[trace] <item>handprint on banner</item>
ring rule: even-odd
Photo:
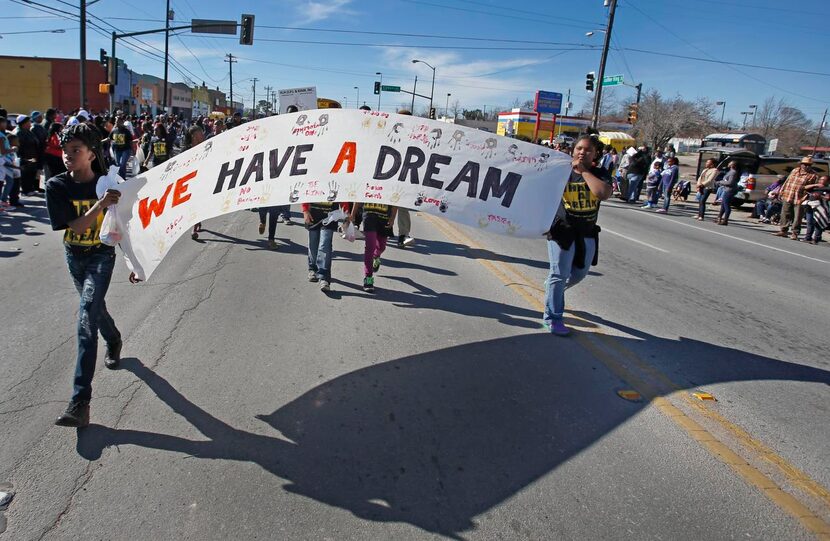
[[[368,116],[365,116],[361,123],[362,127],[362,128],[366,129],[370,128],[372,117]]]
[[[405,191],[401,188],[399,187],[391,194],[390,198],[390,202],[394,204],[397,204],[400,200],[404,192]]]
[[[357,191],[360,189],[361,185],[360,183],[351,183],[346,187],[347,191],[347,197],[350,201],[355,199],[357,195]]]
[[[490,222],[488,218],[481,215],[478,219],[478,226],[483,229],[489,226]]]
[[[329,189],[329,193],[326,199],[328,202],[332,202],[336,200],[338,195],[339,185],[334,181],[330,181],[328,184]]]
[[[446,197],[442,197],[442,198],[439,203],[439,211],[443,213],[446,213],[449,205],[446,199]]]
[[[414,206],[420,206],[424,203],[425,196],[424,192],[419,192],[417,197],[414,203]]]
[[[536,168],[538,171],[542,171],[546,169],[547,167],[547,160],[549,159],[550,155],[551,154],[545,153],[541,153],[539,158],[536,164]]]
[[[260,196],[260,203],[266,203],[269,201],[272,194],[272,189],[273,189],[271,184],[263,184],[262,194]]]
[[[402,136],[400,132],[403,127],[403,123],[397,122],[399,123],[394,124],[391,130],[388,135],[388,140],[392,143],[396,143],[400,142]]]
[[[299,115],[296,121],[296,125],[299,126],[303,126],[308,118],[309,117],[305,114],[300,114],[302,115]]]
[[[455,130],[450,141],[449,145],[452,150],[458,150],[460,147],[465,133],[461,130]]]
[[[329,128],[329,115],[326,113],[320,115],[318,121],[320,128],[317,134],[317,136],[323,135]]]
[[[508,226],[507,229],[507,233],[510,235],[515,235],[518,230],[521,229],[521,225],[515,224],[511,222]]]
[[[385,129],[386,125],[387,124],[386,119],[382,118],[378,120],[377,124],[377,128],[381,130]]]
[[[508,148],[507,150],[509,154],[515,158],[518,150],[518,146],[515,144],[511,144]]]
[[[497,146],[497,140],[494,138],[487,138],[485,141],[484,149],[481,155],[486,159],[492,158],[495,153]]]
[[[302,183],[298,182],[291,187],[291,191],[289,197],[290,203],[296,203],[299,199],[299,191],[302,187]]]
[[[228,212],[232,204],[233,200],[233,194],[230,192],[228,192],[222,203],[221,207],[221,211],[224,213]]]
[[[439,128],[435,128],[430,131],[430,141],[429,148],[434,149],[440,146],[440,139],[442,135],[442,130]]]
[[[166,243],[165,239],[161,236],[157,234],[153,234],[153,243],[156,249],[159,256],[161,256],[164,254]]]

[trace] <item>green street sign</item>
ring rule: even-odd
[[[606,76],[603,78],[602,85],[603,87],[608,86],[615,86],[624,84],[623,79],[623,75],[617,75],[613,76]]]
[[[401,88],[400,86],[396,86],[382,85],[380,90],[387,92],[400,92]]]

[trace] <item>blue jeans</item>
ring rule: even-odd
[[[122,178],[126,179],[126,170],[128,161],[131,155],[131,149],[126,149],[121,151],[115,150],[116,161],[119,168],[119,174]]]
[[[639,196],[640,189],[640,185],[644,177],[641,175],[629,173],[627,176],[628,182],[628,194],[627,201],[637,201]]]
[[[725,189],[722,193],[721,206],[720,217],[724,220],[728,220],[731,214],[731,203],[736,193],[732,190]]]
[[[332,242],[334,230],[321,227],[308,230],[309,243],[308,248],[308,269],[315,272],[318,279],[322,280],[331,281]]]
[[[0,196],[0,200],[4,202],[9,202],[10,195],[14,186],[14,178],[10,175],[6,175],[4,179],[4,183],[2,193]]]
[[[121,336],[106,308],[105,298],[111,279],[116,257],[114,251],[96,252],[81,255],[74,253],[66,246],[66,261],[75,286],[80,296],[79,318],[77,330],[78,340],[78,350],[74,380],[73,401],[89,401],[92,393],[92,381],[96,365],[98,336],[99,331],[108,344],[118,344],[121,340]]]
[[[708,198],[712,192],[709,188],[704,188],[702,192],[699,193],[699,201],[698,216],[704,219],[705,215],[706,206]]]
[[[813,208],[807,205],[805,212],[807,227],[805,240],[807,241],[814,240],[819,243],[822,239],[822,228],[818,226],[815,220],[814,213],[815,212]]]
[[[589,272],[596,248],[595,240],[591,238],[585,238],[585,255],[584,266],[580,269],[573,266],[576,247],[576,243],[572,244],[568,250],[563,250],[556,241],[548,240],[548,246],[549,262],[550,268],[548,277],[545,282],[545,308],[543,318],[544,322],[550,324],[554,320],[562,320],[565,307],[564,293],[566,288],[574,286],[585,278]]]
[[[667,211],[669,209],[671,202],[671,197],[672,193],[673,185],[662,185],[661,188],[662,194],[664,199],[663,204],[663,209]]]

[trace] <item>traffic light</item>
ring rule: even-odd
[[[254,20],[255,16],[251,14],[243,14],[241,17],[241,22],[240,27],[241,27],[239,43],[243,45],[253,45],[254,25]]]
[[[379,95],[381,91],[381,83],[377,81],[375,81],[374,84],[374,93],[375,95]]]
[[[435,120],[436,118],[436,110],[433,106],[429,111],[429,119]]]
[[[113,94],[115,89],[114,85],[107,83],[100,83],[99,86],[99,93],[104,94]]]
[[[628,123],[632,124],[636,123],[638,115],[638,104],[634,103],[629,106],[628,119]]]
[[[100,51],[100,56],[99,61],[101,65],[106,66],[108,63],[108,57],[107,53],[105,49],[101,48]]]
[[[589,72],[586,76],[586,81],[585,86],[586,90],[591,92],[594,91],[595,76],[595,72]]]

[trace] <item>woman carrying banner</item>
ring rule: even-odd
[[[572,169],[553,223],[547,235],[550,270],[545,285],[545,308],[543,318],[544,326],[552,333],[564,337],[571,332],[563,321],[565,302],[565,289],[576,284],[585,278],[591,265],[596,263],[599,228],[596,224],[600,202],[608,199],[612,194],[612,179],[606,170],[592,166],[602,144],[595,135],[585,135],[578,139],[573,151]]]
[[[350,218],[353,223],[358,213],[362,213],[363,229],[365,238],[364,257],[364,275],[363,290],[370,293],[374,292],[374,278],[373,274],[379,270],[381,263],[380,257],[386,248],[387,238],[393,234],[392,229],[396,216],[397,208],[383,204],[369,203],[358,203],[353,206]]]
[[[319,282],[320,290],[325,293],[330,291],[332,252],[332,241],[334,233],[337,229],[339,222],[335,219],[330,219],[329,223],[324,223],[331,213],[339,206],[344,213],[349,213],[349,203],[317,202],[313,203],[305,203],[301,205],[305,225],[308,232],[308,282]],[[349,223],[347,218],[345,226]]]
[[[73,395],[66,410],[54,423],[60,426],[83,427],[89,423],[89,405],[96,362],[99,329],[106,342],[105,366],[113,370],[118,366],[122,344],[121,335],[107,310],[105,298],[111,279],[116,257],[114,248],[101,243],[99,235],[105,209],[118,202],[121,193],[110,189],[99,199],[96,194],[97,180],[106,173],[101,146],[101,134],[93,127],[82,123],[67,128],[62,135],[63,161],[68,171],[52,177],[46,184],[46,202],[52,230],[64,230],[64,251],[70,274],[80,297],[79,319],[77,329],[78,343]]]

